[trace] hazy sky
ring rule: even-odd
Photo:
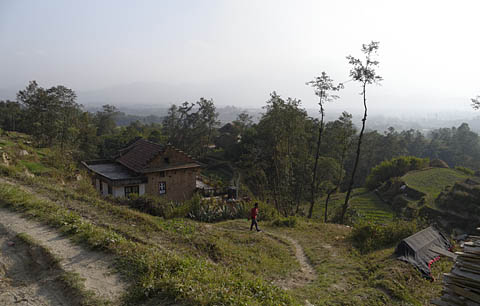
[[[270,92],[275,90],[282,95],[300,98],[306,107],[315,107],[316,100],[312,90],[304,84],[324,70],[338,81],[347,81],[349,68],[345,56],[351,54],[359,57],[361,44],[373,40],[380,41],[379,60],[381,64],[379,71],[384,79],[382,86],[369,88],[371,110],[378,113],[387,109],[412,111],[414,107],[433,112],[439,109],[469,110],[469,99],[480,92],[480,54],[479,23],[480,1],[431,1],[427,0],[405,1],[347,1],[211,0],[134,1],[0,0],[0,88],[18,90],[34,79],[44,87],[62,84],[77,91],[81,102],[110,94],[121,87],[128,89],[114,97],[119,103],[130,102],[168,104],[203,96],[214,99],[218,105],[263,106]],[[352,109],[361,107],[358,86],[350,81],[337,104],[339,108]],[[136,95],[140,101],[130,101]]]

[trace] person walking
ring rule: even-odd
[[[258,227],[257,221],[258,211],[258,203],[255,203],[254,207],[251,210],[251,214],[250,216],[252,220],[251,224],[250,231],[252,231],[254,224],[257,232],[261,231]]]

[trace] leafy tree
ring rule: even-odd
[[[308,216],[310,218],[312,217],[313,209],[317,195],[318,191],[317,172],[318,163],[320,155],[320,149],[322,141],[322,137],[324,128],[325,103],[334,101],[339,98],[338,96],[330,93],[330,92],[339,91],[343,86],[342,84],[334,85],[332,80],[324,71],[320,76],[311,81],[305,84],[309,85],[314,88],[315,95],[317,95],[319,99],[320,114],[321,116],[319,127],[318,136],[317,140],[314,161],[314,165],[312,171],[311,193],[310,196],[310,206]]]
[[[476,96],[476,98],[472,98],[471,100],[472,104],[472,107],[477,110],[480,109],[480,95]]]
[[[163,126],[164,132],[167,136],[168,142],[181,149],[193,155],[205,155],[208,149],[208,145],[212,143],[215,132],[219,124],[218,115],[213,100],[207,100],[202,98],[194,104],[194,103],[185,102],[179,106],[173,105],[169,108],[168,113],[163,122]]]
[[[112,105],[102,105],[102,111],[96,112],[95,119],[97,127],[97,135],[100,136],[113,134],[115,130],[116,126],[116,118],[120,113],[116,107]]]
[[[348,151],[353,140],[353,136],[357,133],[352,122],[352,115],[344,111],[341,116],[334,122],[327,123],[326,128],[326,144],[330,150],[325,150],[331,157],[337,158],[337,162],[340,167],[337,171],[337,174],[333,181],[327,186],[326,190],[327,196],[325,200],[324,221],[326,224],[328,213],[328,206],[331,195],[340,190],[345,174],[345,163]]]
[[[79,118],[78,133],[76,141],[78,148],[77,157],[79,160],[92,159],[97,157],[97,153],[98,147],[99,137],[97,137],[97,128],[95,124],[94,117],[91,113],[87,112],[83,112]]]
[[[22,110],[20,103],[13,101],[7,100],[5,101],[0,101],[0,127],[5,130],[11,131],[15,131],[20,128],[21,128]]]
[[[278,211],[287,216],[295,213],[301,201],[305,199],[305,186],[309,185],[310,178],[305,170],[306,164],[309,168],[310,158],[308,147],[308,131],[312,129],[310,121],[305,110],[301,108],[301,104],[299,100],[289,98],[285,100],[273,91],[270,99],[267,103],[266,110],[258,124],[247,130],[242,140],[240,149],[242,153],[240,165],[245,171],[245,180],[253,190],[272,200]]]
[[[26,132],[34,136],[37,142],[42,145],[51,145],[59,141],[62,148],[68,143],[75,139],[75,135],[79,131],[75,128],[77,115],[79,115],[81,106],[76,103],[76,95],[74,91],[63,86],[59,86],[46,89],[39,86],[36,81],[31,81],[25,90],[21,90],[17,95],[17,99],[25,109],[25,120],[30,123],[26,128]]]
[[[374,84],[378,84],[382,79],[378,74],[377,76],[376,68],[380,62],[374,59],[379,47],[379,42],[372,42],[369,44],[362,44],[362,51],[365,55],[365,61],[351,56],[347,56],[347,59],[352,68],[349,73],[353,80],[358,82],[361,84],[362,92],[360,93],[363,97],[364,115],[362,121],[362,127],[359,135],[356,155],[353,169],[344,204],[343,204],[340,221],[343,222],[345,214],[349,206],[349,201],[354,182],[355,174],[360,156],[361,150],[362,139],[365,128],[367,117],[367,106],[366,91],[367,85]]]

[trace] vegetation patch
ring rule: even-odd
[[[170,253],[153,246],[135,242],[126,239],[120,234],[108,229],[100,228],[84,220],[75,213],[62,208],[51,202],[39,200],[35,197],[13,187],[5,185],[0,185],[0,205],[24,212],[28,215],[42,220],[68,234],[76,241],[84,243],[93,248],[102,249],[108,252],[118,255],[118,269],[128,279],[132,280],[133,284],[125,301],[130,302],[139,301],[149,297],[161,296],[188,303],[201,305],[214,304],[230,304],[237,301],[243,301],[247,304],[280,305],[294,304],[293,300],[284,291],[265,282],[260,278],[244,272],[240,269],[230,271],[225,267],[212,264],[207,260],[186,255],[182,256]]]
[[[392,246],[399,242],[403,239],[415,233],[421,229],[416,221],[395,221],[397,222],[392,222],[382,225],[370,222],[360,222],[355,225],[350,237],[354,246],[362,253],[367,253],[376,250]]]
[[[430,169],[409,172],[401,178],[410,187],[426,194],[426,199],[428,204],[432,204],[435,198],[447,187],[452,187],[456,182],[467,179],[469,175],[453,169],[443,168],[432,168]]]
[[[379,186],[384,182],[391,178],[396,177],[400,177],[410,171],[415,170],[420,170],[428,167],[429,163],[429,158],[421,158],[410,156],[402,156],[400,157],[394,158],[388,161],[383,161],[378,165],[371,169],[371,171],[366,180],[366,187],[372,190]]]
[[[278,227],[288,227],[292,228],[296,226],[297,224],[297,218],[294,216],[289,216],[291,217],[279,218],[278,218],[273,221],[272,220],[272,225]]]

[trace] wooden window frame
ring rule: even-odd
[[[165,181],[161,181],[160,183],[159,181],[158,187],[158,191],[159,195],[165,195],[167,192],[167,185]],[[163,189],[162,187],[163,185]]]
[[[124,186],[124,189],[125,197],[127,197],[131,194],[135,194],[139,195],[139,185],[130,185],[128,186]],[[128,188],[128,193],[127,191]],[[136,193],[135,191],[136,188]]]

